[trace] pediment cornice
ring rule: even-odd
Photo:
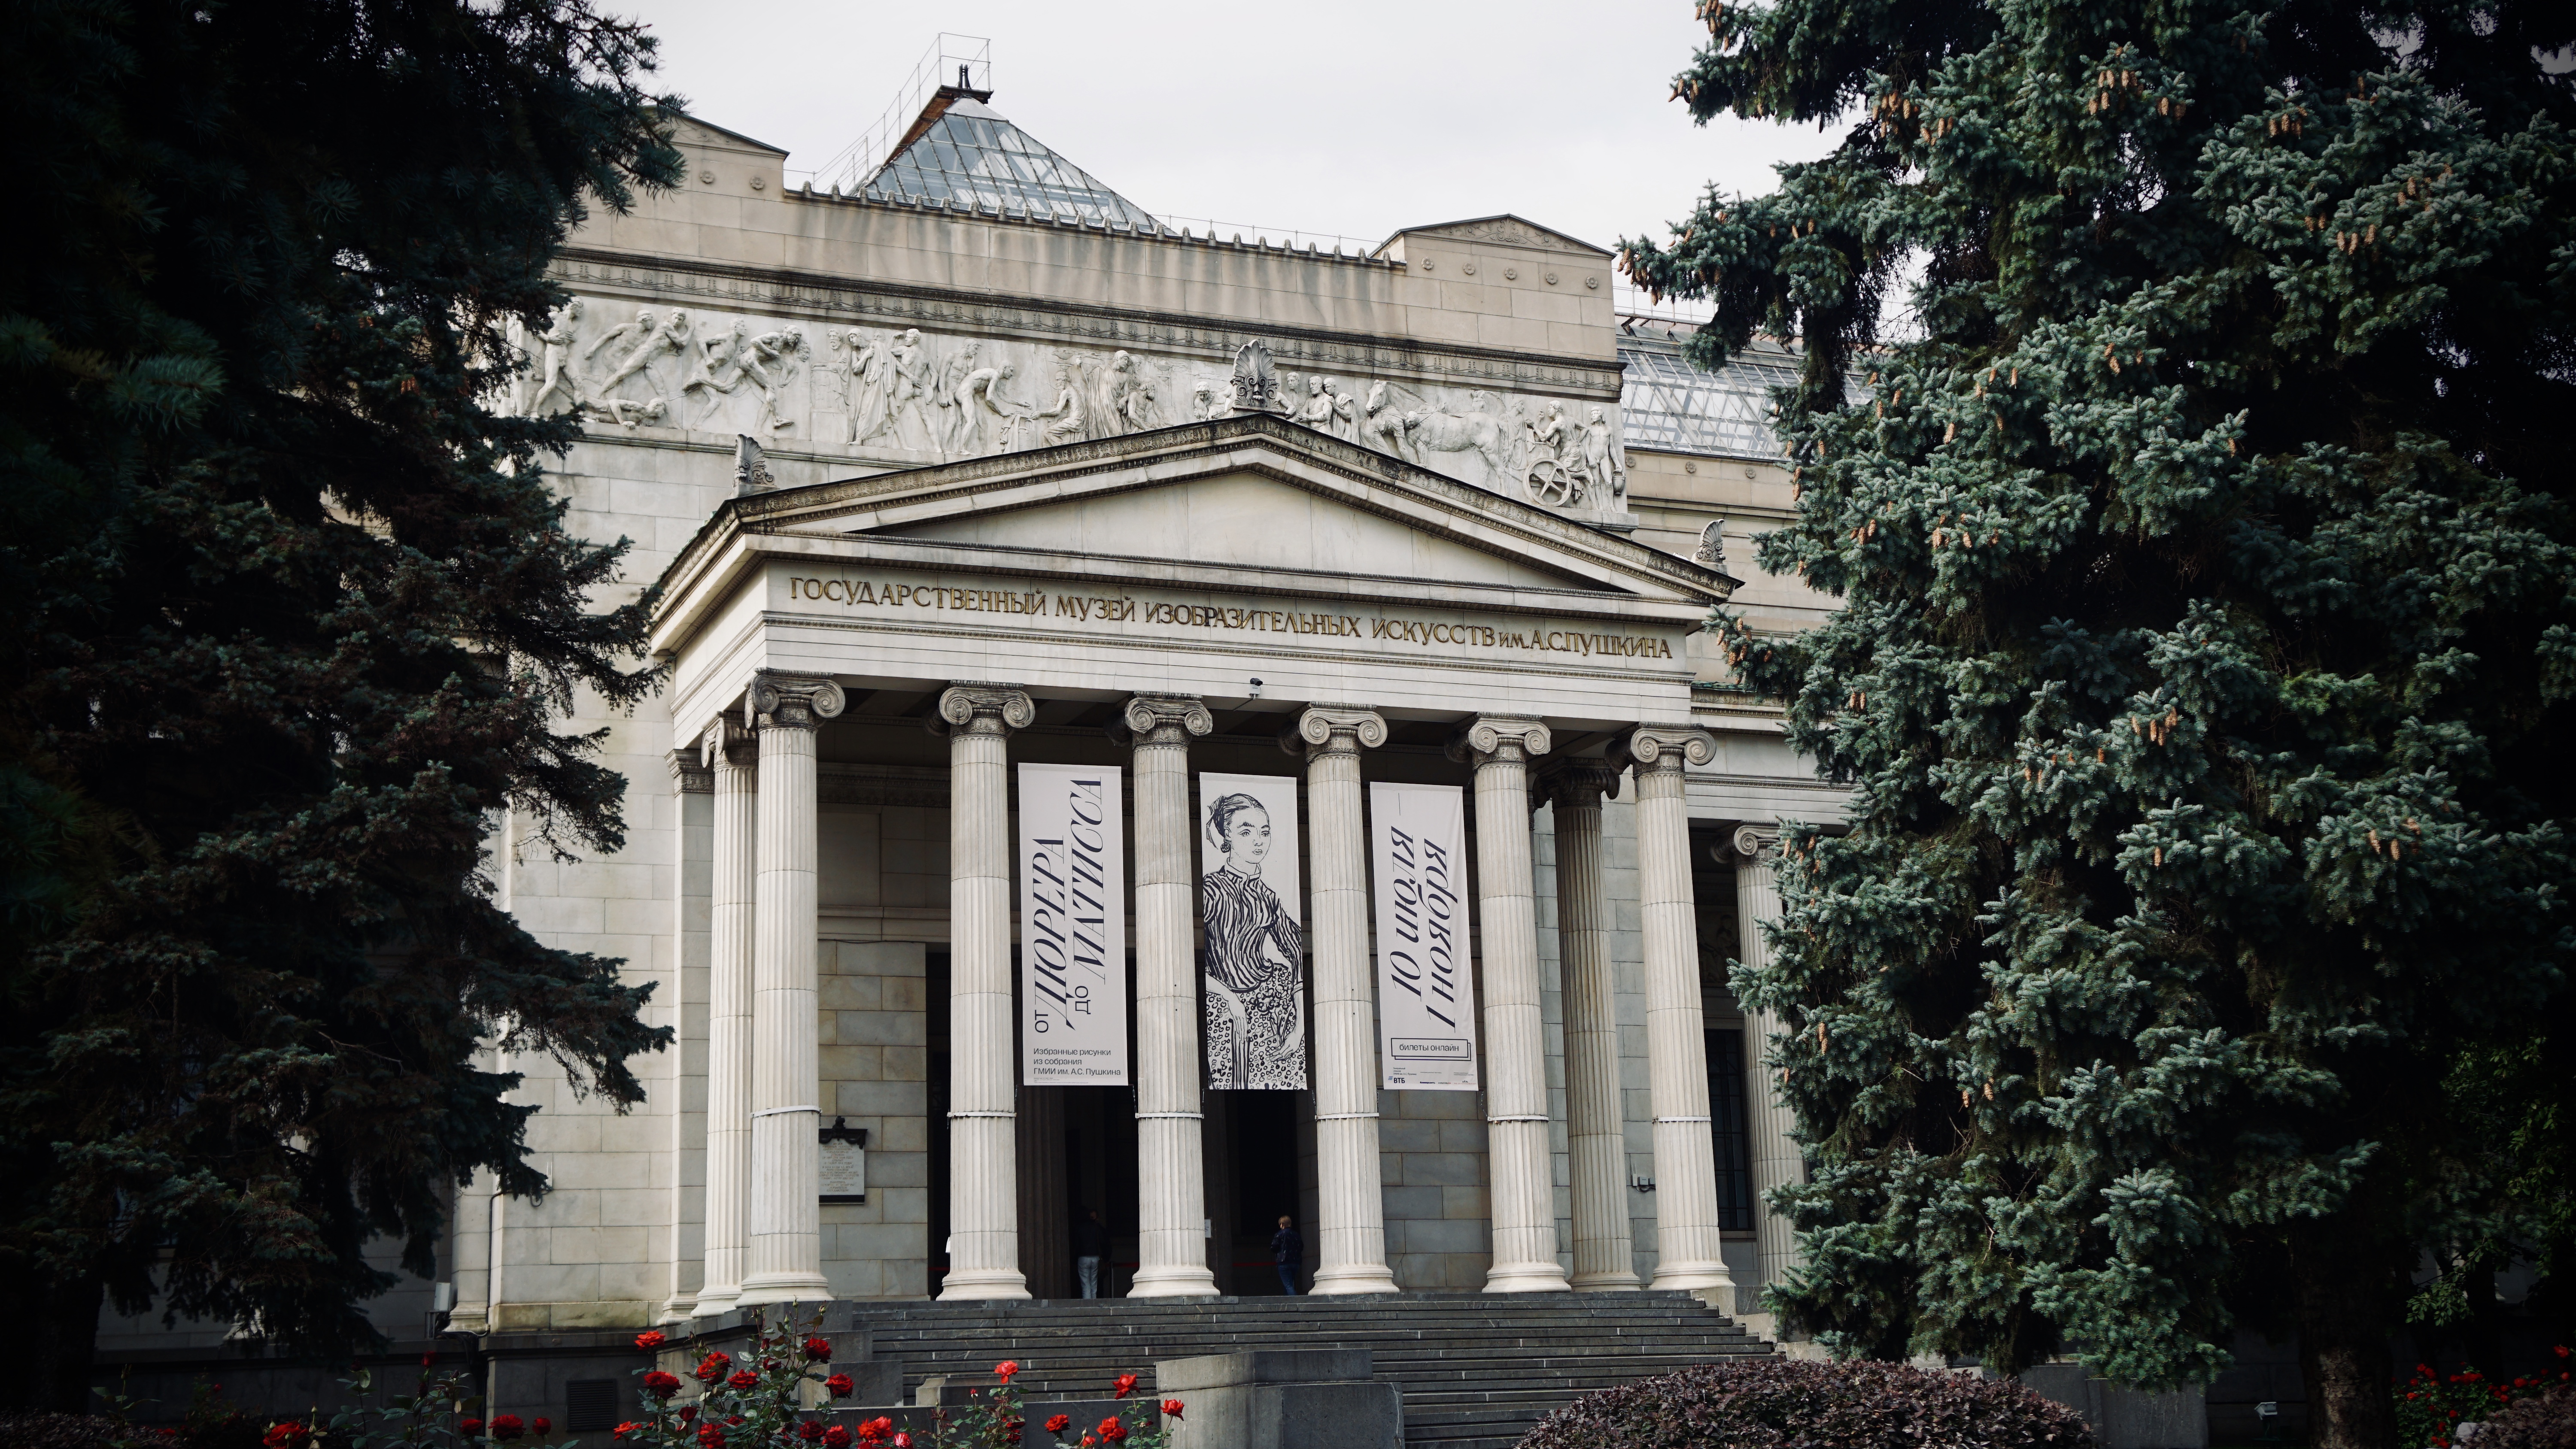
[[[1228,472],[1257,473],[1370,513],[1561,573],[1585,591],[1704,608],[1725,601],[1738,581],[1723,573],[1278,418],[1253,414],[1017,453],[786,489],[729,500],[698,532],[660,577],[664,616],[697,591],[733,543],[746,535],[849,536],[886,526],[889,517],[920,518],[1181,485],[1193,478]]]

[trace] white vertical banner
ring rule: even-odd
[[[1463,793],[1458,786],[1370,783],[1370,852],[1375,906],[1382,1087],[1393,1090],[1475,1090],[1479,1087],[1472,978],[1468,952]]]
[[[1023,763],[1019,767],[1019,839],[1022,1081],[1028,1085],[1126,1084],[1129,1080],[1124,859],[1120,767]]]
[[[1206,1084],[1212,1090],[1304,1090],[1307,1086],[1303,936],[1296,778],[1292,776],[1202,774],[1198,776],[1200,799],[1201,902],[1205,944],[1201,970]]]

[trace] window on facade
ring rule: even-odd
[[[1752,1175],[1750,1165],[1743,1030],[1708,1029],[1706,1051],[1720,1227],[1722,1231],[1750,1231],[1754,1230]]]

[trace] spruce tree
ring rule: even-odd
[[[575,423],[506,416],[496,394],[522,361],[508,339],[562,301],[545,267],[585,208],[676,180],[679,160],[643,90],[650,39],[576,0],[22,0],[0,17],[0,105],[19,165],[0,283],[0,928],[7,1011],[0,1042],[0,1281],[33,1349],[0,1398],[80,1409],[100,1304],[211,1319],[290,1346],[343,1352],[376,1339],[363,1304],[395,1279],[365,1259],[371,1240],[398,1240],[405,1269],[431,1274],[446,1190],[486,1167],[510,1193],[539,1193],[509,1075],[479,1065],[478,1041],[560,1064],[577,1086],[623,1106],[642,1096],[628,1059],[662,1042],[617,961],[542,947],[497,907],[489,839],[505,818],[527,850],[615,848],[623,781],[595,760],[597,739],[556,729],[577,690],[628,703],[648,689],[639,603],[607,599],[623,551],[570,538],[540,463],[574,437]]]
[[[1753,201],[1708,194],[1666,238],[1623,243],[1623,263],[1651,291],[1715,302],[1697,354],[1714,364],[1758,330],[1797,338],[1805,367],[1777,418],[1799,490],[1796,521],[1761,542],[1760,561],[1841,598],[1832,621],[1793,639],[1719,619],[1738,685],[1783,699],[1794,745],[1851,790],[1848,830],[1789,829],[1769,966],[1734,976],[1739,997],[1781,1013],[1764,1065],[1800,1122],[1811,1180],[1772,1195],[1796,1222],[1806,1266],[1772,1301],[1843,1353],[1969,1352],[2006,1371],[2064,1349],[2128,1385],[2208,1381],[2243,1329],[2298,1337],[2316,1445],[2387,1445],[2389,1354],[2423,1250],[2532,1218],[2493,1148],[2515,1122],[2460,1115],[2460,1082],[2565,1093],[2576,560],[2563,432],[2576,407],[2576,102],[2565,67],[2576,11],[2537,3],[2358,5],[2312,0],[1785,0],[1753,7],[1702,0],[1712,39],[1674,83],[1690,110],[1847,128],[1836,150]],[[1880,335],[1881,305],[1910,291],[1910,325]],[[2561,1072],[2476,1069],[2490,1048]]]

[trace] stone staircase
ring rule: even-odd
[[[1155,1360],[1270,1348],[1365,1348],[1372,1352],[1375,1377],[1401,1384],[1408,1449],[1508,1449],[1543,1414],[1592,1391],[1725,1356],[1769,1354],[1772,1347],[1684,1292],[1635,1292],[1510,1296],[1406,1294],[1378,1296],[1229,1298],[1197,1301],[1059,1300],[1002,1304],[855,1305],[851,1326],[870,1330],[875,1357],[901,1362],[907,1399],[929,1375],[986,1373],[1002,1357],[1018,1359],[1027,1400],[1106,1397],[1117,1373],[1133,1370],[1150,1390]]]

